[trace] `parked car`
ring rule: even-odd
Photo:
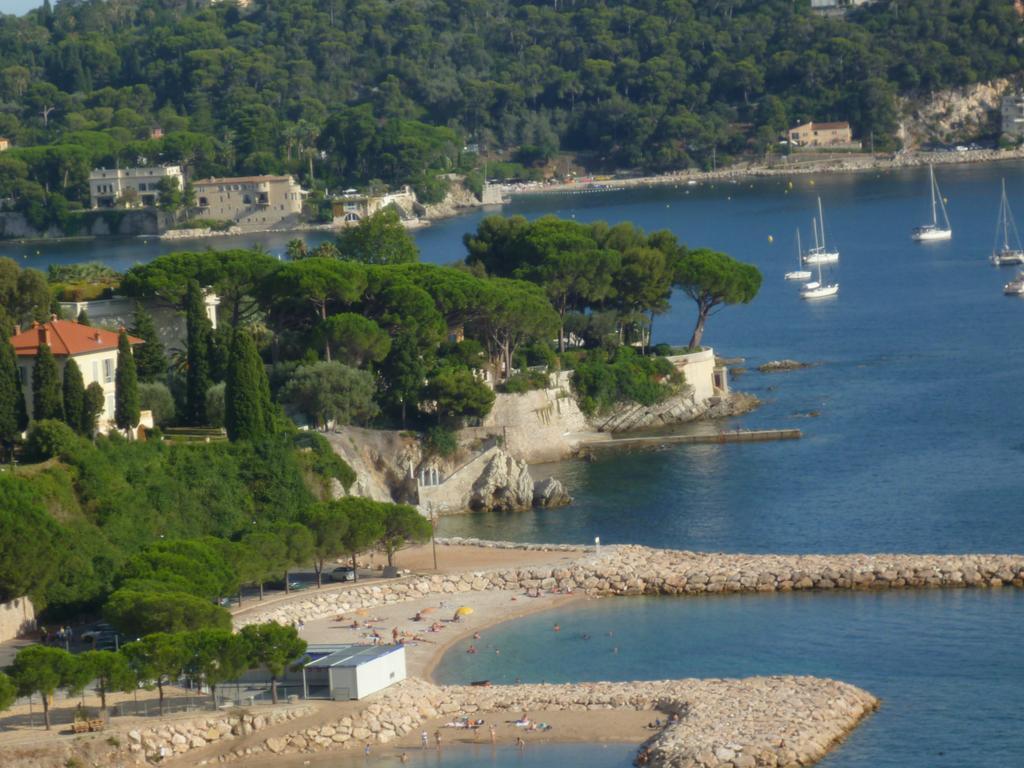
[[[357,578],[355,572],[351,567],[343,566],[333,569],[330,573],[331,580],[338,582],[353,581]]]

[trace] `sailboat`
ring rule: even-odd
[[[790,272],[786,272],[784,276],[785,280],[809,280],[811,277],[811,272],[801,268],[802,248],[799,228],[796,229],[796,238],[798,262],[798,269]]]
[[[911,236],[913,240],[919,242],[942,241],[951,239],[952,233],[945,205],[934,174],[933,166],[929,165],[931,197],[932,223],[914,228]],[[939,218],[940,210],[943,223],[940,227]]]
[[[997,220],[996,239],[991,258],[991,263],[996,266],[1006,266],[1024,264],[1024,250],[1022,250],[1016,226],[1011,213],[1006,193],[1005,178],[1002,182],[1002,193],[999,214]],[[1011,247],[1011,232],[1013,236],[1012,240],[1015,247]]]
[[[815,247],[807,252],[803,257],[803,263],[809,265],[824,263],[831,263],[839,260],[839,252],[836,250],[828,250],[826,243],[824,221],[822,204],[820,196],[817,198],[819,214],[815,228]],[[820,224],[820,241],[818,235],[818,227]]]
[[[1020,296],[1024,295],[1024,269],[1018,273],[1015,279],[1004,285],[1003,291],[1005,295],[1014,296]]]
[[[799,292],[802,299],[816,299],[828,297],[838,294],[839,288],[839,283],[823,283],[821,268],[821,262],[816,262],[818,279],[804,284]]]

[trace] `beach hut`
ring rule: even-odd
[[[318,655],[305,663],[302,671],[305,698],[327,698],[339,701],[361,699],[406,678],[405,648],[400,645],[362,645],[355,644],[339,646],[325,655]]]

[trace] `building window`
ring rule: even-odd
[[[115,373],[115,366],[113,358],[107,358],[102,361],[103,365],[104,383],[111,383],[114,381]]]

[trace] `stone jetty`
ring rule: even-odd
[[[391,688],[362,711],[319,726],[278,735],[257,744],[221,755],[221,761],[237,761],[258,753],[310,753],[330,749],[360,747],[368,743],[387,744],[420,728],[426,720],[464,715],[485,719],[490,715],[517,717],[523,712],[634,710],[652,712],[652,720],[677,715],[679,721],[658,731],[644,746],[649,765],[677,768],[753,768],[757,766],[806,766],[820,759],[879,704],[873,696],[853,686],[827,679],[788,676],[727,679],[480,687],[464,686],[438,686],[412,678]]]
[[[512,548],[547,549],[579,553],[579,557],[567,565],[537,566],[456,573],[412,576],[318,594],[306,593],[263,610],[251,610],[235,620],[238,625],[271,621],[286,623],[309,620],[363,608],[414,600],[433,594],[451,594],[489,590],[560,590],[598,596],[627,595],[692,595],[809,590],[878,590],[932,588],[975,588],[1024,587],[1024,555],[915,555],[893,554],[797,555],[761,555],[706,553],[656,549],[632,545],[607,546],[595,553],[593,549],[449,539],[451,544]]]

